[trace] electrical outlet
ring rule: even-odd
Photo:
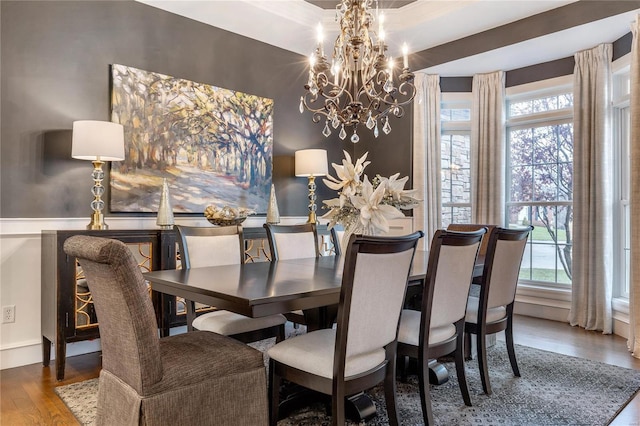
[[[2,307],[2,323],[11,323],[15,322],[15,305],[8,305]]]

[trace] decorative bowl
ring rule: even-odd
[[[219,226],[233,226],[238,225],[245,221],[247,217],[243,217],[238,217],[230,219],[218,218],[207,218],[207,219],[211,224]]]

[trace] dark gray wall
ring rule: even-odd
[[[336,132],[327,139],[321,134],[323,123],[313,124],[310,113],[299,114],[298,105],[306,79],[306,57],[131,1],[0,1],[1,46],[0,187],[0,217],[84,217],[90,214],[90,163],[70,158],[72,121],[83,119],[109,120],[109,64],[117,63],[275,99],[274,134],[274,178],[281,215],[306,215],[306,179],[293,177],[295,150],[310,148],[326,148],[329,152],[329,162],[341,162],[343,148],[356,158],[368,150],[371,163],[366,172],[371,178],[377,173],[386,176],[398,172],[403,176],[412,176],[412,107],[407,108],[404,119],[391,119],[392,133],[375,138],[364,126],[358,130],[362,140],[357,144],[340,140]],[[412,68],[418,69],[477,53],[528,37],[569,27],[639,7],[640,1],[582,1],[476,35],[417,53],[410,58]],[[507,86],[514,85],[572,73],[572,57],[507,72]],[[471,77],[442,79],[442,91],[470,91]],[[629,52],[630,38],[629,34],[614,44],[614,56]],[[333,198],[336,194],[318,181],[318,200]]]
[[[305,83],[306,63],[303,56],[131,1],[4,1],[0,3],[1,46],[0,217],[8,218],[55,217],[88,217],[90,213],[91,163],[70,158],[72,121],[83,119],[110,120],[109,99],[110,64],[121,64],[274,99],[274,181],[281,215],[305,215],[307,202],[306,179],[293,177],[293,156],[296,149],[327,148],[330,161],[339,161],[348,142],[327,141],[321,134],[321,127],[312,123],[310,114],[300,115],[297,105]],[[330,198],[336,194],[319,183],[319,200]]]

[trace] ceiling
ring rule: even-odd
[[[331,40],[337,35],[338,24],[334,21],[336,0],[137,0],[143,3],[307,56],[314,48],[317,23],[321,22],[326,33],[325,40]],[[410,53],[423,51],[570,4],[577,0],[474,0],[464,1],[442,0],[388,0],[384,4],[393,8],[385,9],[385,28],[391,56],[399,56],[401,43],[408,42]],[[424,71],[445,76],[465,76],[497,70],[510,70],[571,56],[576,52],[604,42],[613,42],[630,31],[630,25],[640,10],[640,4],[637,9],[551,33],[470,56],[429,67]]]

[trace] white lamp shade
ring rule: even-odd
[[[295,151],[295,175],[299,177],[318,176],[325,176],[328,172],[327,151],[322,149],[308,149],[304,150]]]
[[[119,161],[124,159],[124,130],[122,125],[117,123],[102,121],[83,120],[73,122],[72,149],[72,158],[86,160]]]

